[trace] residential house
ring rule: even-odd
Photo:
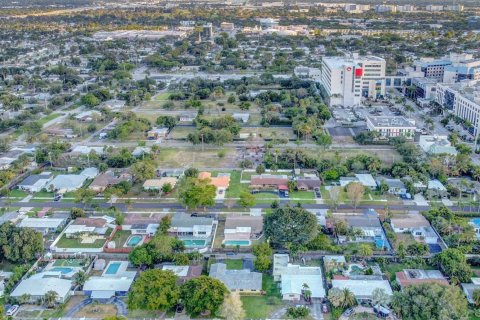
[[[473,228],[475,232],[477,239],[480,240],[480,218],[474,218],[470,219],[469,223]]]
[[[229,291],[252,292],[260,292],[262,289],[262,273],[257,272],[253,272],[249,269],[237,270],[228,270],[226,264],[222,263],[215,263],[210,266],[209,276],[213,278],[217,279],[223,282]]]
[[[419,146],[426,154],[431,155],[447,154],[449,155],[456,156],[458,152],[455,147],[453,147],[449,141],[447,136],[427,135],[420,135],[419,140]]]
[[[136,271],[127,271],[128,265],[130,263],[123,261],[111,261],[104,270],[101,276],[93,276],[87,279],[83,287],[84,293],[92,299],[107,300],[116,296],[126,296],[128,293],[137,273]]]
[[[234,240],[249,240],[258,239],[261,237],[263,229],[263,216],[229,215],[228,214],[225,223],[225,228],[224,233],[225,241]]]
[[[427,193],[432,196],[444,197],[445,196],[449,193],[448,192],[446,188],[439,180],[435,179],[433,180],[429,180],[428,182],[427,189]]]
[[[22,219],[18,225],[18,227],[25,228],[29,228],[39,232],[45,235],[56,232],[66,224],[66,219],[58,218],[47,218],[49,217],[41,218],[34,218],[26,217]]]
[[[372,295],[375,289],[384,289],[387,296],[392,296],[393,294],[390,284],[388,280],[382,280],[375,278],[370,278],[366,275],[365,279],[332,279],[332,288],[336,288],[341,290],[348,289],[355,297],[359,301],[372,301]]]
[[[105,235],[108,229],[116,226],[113,225],[114,219],[110,217],[105,217],[91,218],[77,218],[70,224],[67,227],[64,231],[66,237],[73,237],[78,234],[88,233],[90,234]]]
[[[159,179],[149,179],[145,181],[143,185],[143,189],[149,191],[160,191],[164,185],[169,184],[173,187],[175,187],[176,183],[177,183],[178,179],[174,177],[163,177]]]
[[[210,184],[215,186],[219,192],[219,190],[221,190],[225,191],[229,186],[230,180],[230,174],[223,174],[219,173],[216,178],[211,176],[213,175],[209,172],[200,172],[197,178],[201,180],[205,179],[209,179],[210,180]]]
[[[160,177],[172,177],[179,178],[183,176],[184,172],[184,170],[182,169],[159,169],[161,168],[157,169],[157,176]]]
[[[233,113],[232,116],[235,120],[243,123],[247,123],[249,121],[250,115],[249,113]]]
[[[376,182],[379,187],[383,184],[384,184],[389,187],[388,188],[387,192],[390,194],[395,195],[399,195],[406,194],[407,190],[404,183],[399,179],[393,179],[381,177],[376,180]]]
[[[104,148],[103,147],[87,146],[81,145],[77,145],[79,146],[74,147],[70,153],[72,155],[88,155],[92,153],[92,152],[100,156],[104,154],[105,152]]]
[[[466,296],[469,303],[473,304],[475,303],[474,296],[473,294],[475,290],[480,290],[480,278],[474,277],[476,278],[471,278],[472,283],[462,283],[460,284],[462,289]]]
[[[113,186],[122,182],[132,182],[132,176],[129,172],[121,171],[109,170],[103,173],[102,173],[95,178],[89,186],[89,190],[90,189],[96,192],[103,192],[107,187]]]
[[[346,236],[339,235],[338,238],[339,242],[341,243],[353,241],[354,242],[362,242],[373,243],[378,248],[385,248],[390,251],[391,247],[384,232],[379,219],[376,210],[370,209],[365,211],[361,214],[343,215],[337,214],[336,217],[340,217],[344,219],[351,228],[361,230],[361,234],[354,237],[350,238]]]
[[[439,240],[438,236],[434,231],[430,224],[424,216],[417,212],[411,212],[405,215],[396,215],[391,218],[390,223],[394,232],[397,233],[411,233],[414,238],[421,240],[428,244],[437,244]]]
[[[85,182],[89,179],[94,179],[98,174],[98,169],[94,168],[85,168],[81,173],[77,174],[73,174],[63,175],[65,174],[58,175],[51,181],[47,184],[46,189],[51,190],[52,189],[59,193],[63,193],[70,192],[74,191],[82,187]]]
[[[374,190],[377,188],[377,184],[375,180],[371,174],[355,174],[355,177],[341,177],[340,180],[340,184],[342,187],[346,187],[349,183],[353,182],[357,182],[363,185],[363,186],[372,190]]]
[[[147,139],[150,140],[157,140],[166,137],[169,131],[168,128],[155,128],[147,132]]]
[[[16,186],[21,190],[26,191],[31,193],[36,192],[38,192],[45,188],[48,183],[52,180],[53,176],[53,174],[49,172],[42,172],[42,173],[29,176],[22,181]]]
[[[409,285],[414,285],[424,283],[436,283],[448,286],[449,282],[448,281],[439,270],[434,270],[412,269],[405,269],[399,272],[396,272],[396,280],[399,285],[403,289]]]
[[[277,190],[284,186],[287,186],[289,180],[287,175],[277,175],[264,174],[260,175],[254,175],[251,177],[250,186],[251,189],[259,190],[266,189],[272,189]]]
[[[179,284],[182,284],[191,279],[198,277],[202,274],[202,269],[204,268],[200,265],[192,266],[188,266],[166,265],[162,265],[162,270],[170,271],[174,273],[179,279]]]
[[[90,122],[99,119],[101,119],[101,113],[95,110],[88,110],[83,112],[82,112],[75,116],[75,118],[77,121],[86,122]]]
[[[200,238],[202,239],[211,237],[214,229],[215,221],[213,218],[201,217],[193,217],[188,214],[184,213],[177,213],[172,216],[171,222],[171,226],[169,230],[169,233],[180,238],[192,237],[195,238]]]
[[[321,187],[321,182],[320,178],[315,175],[309,175],[304,177],[299,177],[296,179],[297,185],[297,189],[300,191],[304,191],[313,190]]]
[[[326,294],[323,282],[321,267],[309,267],[291,264],[289,262],[289,254],[274,254],[274,260],[273,275],[275,281],[281,281],[281,292],[284,300],[294,301],[298,301],[300,300],[306,285],[311,292],[311,298],[324,298]]]
[[[132,151],[132,155],[137,158],[141,158],[145,156],[150,154],[152,149],[149,147],[144,147],[138,146]]]
[[[17,300],[23,297],[28,297],[30,303],[36,303],[43,300],[45,296],[49,291],[53,291],[57,293],[56,303],[62,304],[66,302],[73,292],[71,291],[72,285],[72,280],[62,279],[58,273],[43,272],[35,274],[28,278],[20,281],[20,282],[11,293],[10,297]]]
[[[182,122],[193,122],[195,119],[197,115],[197,113],[196,112],[193,112],[189,113],[182,113],[179,118],[179,121]]]

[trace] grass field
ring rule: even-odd
[[[43,126],[43,125],[52,120],[57,118],[62,115],[59,113],[52,113],[44,117],[37,121],[37,123],[38,123]]]
[[[81,240],[73,238],[67,238],[64,234],[59,240],[56,245],[59,248],[101,248],[105,243],[106,239],[99,239],[92,243],[81,243]]]
[[[242,270],[243,268],[243,260],[239,259],[228,259],[224,261],[226,265],[228,270]]]
[[[116,246],[116,248],[120,248],[124,246],[125,244],[125,243],[131,234],[131,232],[127,230],[117,230],[115,233],[114,238],[113,236],[112,241],[114,241]]]
[[[240,182],[240,178],[241,174],[240,171],[232,171],[230,177],[230,183],[229,187],[226,192],[226,197],[229,198],[238,198],[242,192],[247,191],[249,191],[248,186],[248,184],[241,184]]]
[[[28,194],[28,193],[18,189],[15,189],[10,191],[9,197],[22,199],[26,197]]]
[[[239,161],[235,157],[235,152],[233,148],[224,148],[222,149],[225,153],[223,157],[219,157],[219,150],[211,149],[206,149],[202,152],[201,147],[197,146],[198,147],[192,147],[188,149],[170,148],[165,148],[161,150],[155,161],[158,166],[162,166],[167,168],[186,167],[211,167],[211,166],[228,168],[237,163]]]
[[[271,313],[282,305],[281,300],[281,296],[280,291],[277,285],[273,280],[273,277],[268,275],[263,275],[262,282],[262,289],[267,293],[263,296],[242,296],[241,298],[243,305],[243,307],[246,313],[246,318],[253,319],[263,319],[268,318]],[[276,300],[280,304],[273,303],[271,302]]]

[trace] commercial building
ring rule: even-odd
[[[415,135],[416,126],[413,120],[406,119],[405,117],[397,116],[366,116],[367,129],[370,131],[375,131],[379,133],[381,138],[389,138],[398,137],[402,136],[408,139],[413,139]]]
[[[459,83],[451,84],[443,84],[441,83],[437,84],[437,91],[436,102],[445,107],[447,111],[471,124],[469,131],[472,135],[477,136],[480,124],[479,120],[480,118],[480,81],[463,81]]]
[[[356,53],[349,57],[324,57],[322,61],[322,73],[320,81],[325,92],[324,93],[330,105],[342,105],[348,107],[360,105],[362,97],[376,98],[385,95],[385,69],[386,63],[383,58],[372,56],[359,57]]]

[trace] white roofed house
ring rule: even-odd
[[[82,187],[85,182],[89,179],[94,179],[98,174],[98,169],[94,168],[87,168],[78,174],[57,175],[54,179],[47,184],[46,189],[51,190],[52,189],[59,193],[63,193],[70,192],[74,191]]]
[[[83,287],[84,293],[92,299],[102,300],[106,300],[116,296],[126,296],[136,276],[137,271],[129,271],[127,270],[129,262],[123,261],[111,261],[104,270],[101,276],[92,276],[86,281]]]
[[[281,292],[284,300],[299,301],[303,294],[304,290],[310,290],[312,298],[324,298],[326,294],[323,282],[322,271],[320,267],[310,267],[291,264],[289,262],[289,258],[288,254],[274,254],[274,260],[273,275],[275,281],[281,281]]]
[[[57,298],[56,302],[59,304],[65,303],[72,294],[71,287],[72,289],[72,280],[64,279],[60,278],[60,274],[56,273],[42,272],[43,273],[38,273],[26,279],[21,281],[11,293],[10,297],[17,300],[25,296],[29,297],[29,303],[36,303],[42,300],[49,291],[53,291],[57,293]]]
[[[389,297],[393,295],[393,293],[390,284],[388,280],[368,278],[366,275],[365,279],[332,279],[332,288],[336,288],[342,290],[346,288],[353,294],[358,301],[371,301],[373,292],[376,289],[383,289]]]
[[[225,222],[225,227],[224,234],[225,240],[247,240],[258,239],[262,235],[263,225],[263,217],[259,216],[238,216],[228,215]]]
[[[26,191],[31,193],[40,191],[52,180],[53,176],[50,172],[45,172],[38,174],[34,175],[30,175],[17,185],[17,187],[21,190]]]
[[[339,181],[342,187],[346,187],[349,183],[353,182],[357,182],[363,185],[363,186],[372,190],[374,190],[377,188],[377,184],[375,180],[371,174],[355,174],[355,176],[353,177],[341,177]]]
[[[29,228],[39,232],[46,236],[49,233],[53,233],[57,231],[66,224],[66,219],[58,218],[47,218],[49,217],[41,218],[33,218],[27,217],[22,219],[18,225],[18,227],[25,228]]]
[[[187,237],[203,238],[207,238],[211,236],[213,229],[215,220],[211,218],[201,217],[191,217],[190,215],[183,213],[178,213],[172,216],[171,225],[169,232],[180,238]]]

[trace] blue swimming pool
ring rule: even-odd
[[[141,242],[143,237],[139,235],[133,235],[127,240],[127,244],[126,245],[130,247],[133,247],[137,245]]]
[[[186,239],[188,240],[182,240],[184,243],[185,247],[201,247],[205,246],[206,240],[192,240]]]
[[[250,246],[250,244],[251,244],[249,240],[226,240],[228,241],[224,241],[224,245],[227,246]]]
[[[105,274],[109,274],[112,275],[117,273],[120,267],[121,263],[122,262],[113,262],[109,264],[105,272]]]
[[[59,272],[61,272],[63,274],[67,274],[73,271],[73,269],[72,268],[64,267],[55,267],[51,269],[50,270],[50,271]]]
[[[470,220],[476,227],[480,227],[480,218],[473,218]]]

